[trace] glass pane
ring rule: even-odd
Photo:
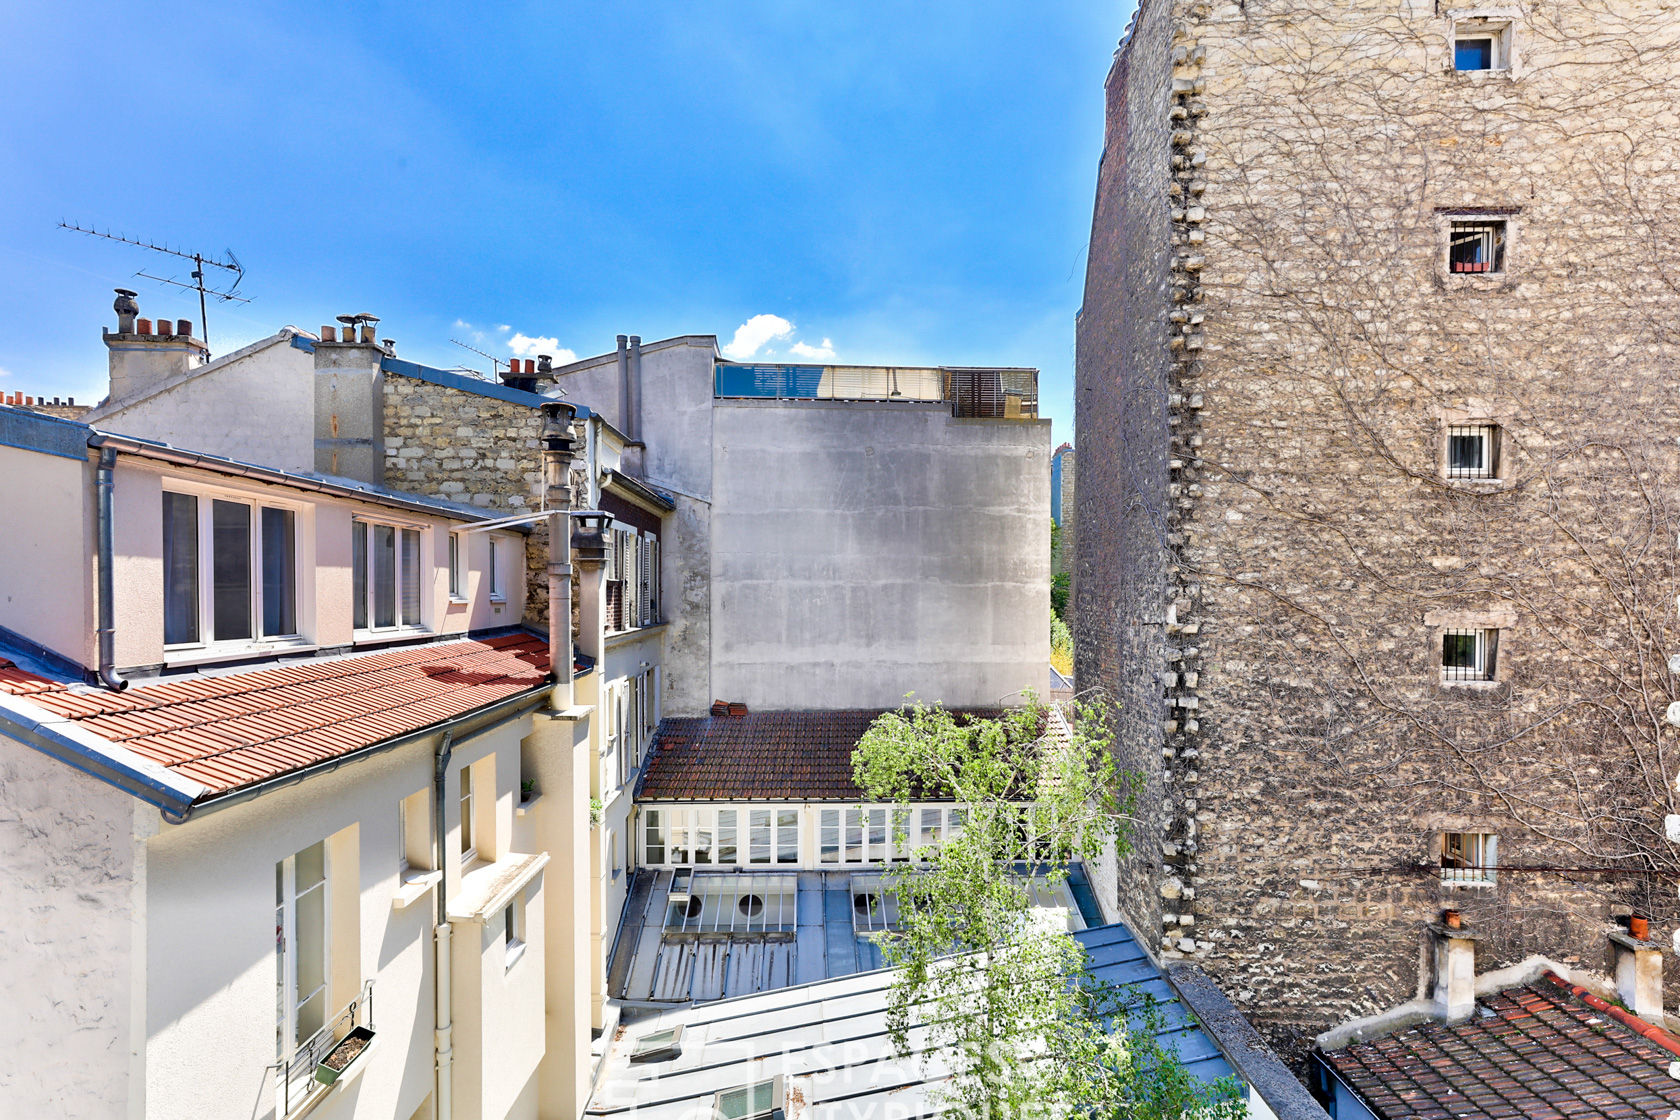
[[[693,863],[689,846],[690,814],[685,811],[672,811],[668,825],[669,843],[671,851],[670,862],[685,865]]]
[[[325,851],[324,842],[319,842],[299,852],[296,858],[296,890],[299,894],[325,880]]]
[[[1482,452],[1483,438],[1478,434],[1470,435],[1454,435],[1450,437],[1449,450],[1449,465],[1453,470],[1471,471],[1480,469],[1482,462]]]
[[[459,597],[461,588],[459,564],[459,538],[451,533],[448,539],[449,584],[449,594],[453,597]]]
[[[646,862],[651,865],[665,863],[665,849],[662,813],[658,810],[647,810],[645,814],[645,842]]]
[[[693,836],[694,860],[695,864],[712,864],[714,857],[715,830],[713,824],[715,813],[710,810],[698,810],[695,815],[694,832]]]
[[[325,1025],[325,1015],[326,995],[324,989],[317,992],[306,1000],[300,1000],[297,1011],[297,1030],[295,1045],[302,1045]]]
[[[771,814],[769,809],[754,809],[749,811],[750,833],[750,863],[771,863],[770,850]]]
[[[799,860],[798,809],[782,809],[777,811],[777,862],[781,864],[796,864]]]
[[[324,1005],[324,998],[316,997],[316,992],[324,986],[326,973],[325,916],[326,891],[324,886],[318,886],[297,898],[296,948],[296,997],[300,1006],[299,1020],[300,1039],[314,1033],[320,1023],[306,1030],[303,1025],[302,1003],[315,997]]]
[[[496,539],[492,538],[488,542],[487,582],[489,595],[495,596],[500,594],[498,545]]]
[[[199,640],[198,527],[198,503],[194,496],[163,492],[163,549],[165,632],[165,644],[194,643]]]
[[[722,864],[735,864],[738,860],[736,829],[737,812],[733,810],[720,810],[718,816],[718,862]]]
[[[1488,38],[1458,39],[1455,45],[1455,68],[1460,71],[1488,70],[1493,68],[1493,38]]]
[[[914,837],[911,824],[911,810],[896,807],[893,811],[890,841],[892,846],[892,859],[898,863],[908,860],[910,851],[913,846]]]
[[[212,502],[213,634],[215,640],[250,639],[252,635],[251,539],[251,511],[249,506],[239,503],[216,500]]]
[[[264,507],[261,511],[263,600],[263,636],[293,635],[297,632],[295,608],[295,518],[292,511]]]
[[[847,809],[844,814],[845,824],[845,845],[843,861],[849,863],[859,863],[864,861],[862,813],[859,809]]]
[[[378,627],[388,627],[396,625],[396,593],[395,589],[396,569],[396,531],[393,526],[373,525],[373,626]]]
[[[869,828],[868,841],[869,845],[868,854],[870,860],[878,862],[886,860],[887,826],[887,811],[883,808],[868,810]]]
[[[469,768],[463,768],[461,772],[460,810],[461,825],[460,830],[459,851],[463,854],[474,848],[473,794],[471,772]]]
[[[1443,639],[1443,664],[1449,668],[1473,668],[1476,662],[1475,649],[1476,642],[1474,633],[1447,633]]]
[[[920,839],[919,843],[923,846],[937,846],[940,841],[943,810],[939,808],[923,808],[920,812],[921,822]]]
[[[840,812],[836,809],[822,809],[820,816],[819,861],[825,864],[839,863],[839,825]]]
[[[421,587],[420,582],[420,535],[417,530],[405,529],[400,532],[401,554],[401,624],[407,626],[418,626],[420,622]]]
[[[368,624],[367,553],[367,542],[368,526],[361,522],[353,522],[352,539],[353,610],[353,624],[356,629],[366,629]]]

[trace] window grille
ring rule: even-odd
[[[1504,220],[1478,220],[1474,221],[1454,221],[1450,222],[1449,269],[1454,274],[1503,273],[1507,226]]]
[[[1493,834],[1453,832],[1443,834],[1440,860],[1442,882],[1454,884],[1491,884],[1495,882],[1497,857],[1497,836]]]
[[[1443,678],[1448,681],[1490,681],[1495,679],[1498,630],[1489,629],[1449,629],[1443,633],[1442,656]]]
[[[1447,477],[1452,478],[1496,478],[1498,474],[1499,428],[1492,425],[1449,426],[1447,430]]]

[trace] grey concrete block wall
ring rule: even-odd
[[[719,400],[714,411],[711,595],[713,692],[760,709],[889,707],[910,694],[955,706],[994,705],[1028,688],[1043,691],[1048,654],[1049,572],[1049,423],[957,419],[941,404]]]

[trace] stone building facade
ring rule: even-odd
[[[1077,431],[1087,465],[1077,496],[1076,673],[1082,685],[1104,684],[1121,704],[1119,752],[1138,777],[1140,819],[1118,885],[1120,906],[1171,957],[1196,957],[1281,1046],[1417,995],[1426,922],[1453,906],[1480,932],[1480,969],[1539,953],[1600,968],[1606,925],[1631,908],[1649,912],[1658,938],[1673,932],[1675,855],[1661,824],[1673,809],[1675,676],[1680,407],[1671,390],[1680,326],[1680,10],[1659,0],[1448,7],[1431,0],[1362,0],[1332,5],[1283,0],[1143,0],[1107,79],[1107,119],[1078,339]]]

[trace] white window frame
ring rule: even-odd
[[[478,860],[477,833],[481,808],[471,765],[463,765],[459,771],[459,785],[457,801],[459,816],[458,826],[460,834],[457,844],[460,867],[464,870]]]
[[[447,534],[448,540],[448,593],[451,600],[457,602],[466,602],[466,597],[463,590],[462,546],[463,535],[452,531]]]
[[[526,902],[523,892],[511,900],[501,913],[505,958],[505,969],[511,970],[524,954],[527,942],[526,921]]]
[[[1448,48],[1447,69],[1458,74],[1482,75],[1487,74],[1510,74],[1514,66],[1513,51],[1513,21],[1510,17],[1490,14],[1459,13],[1451,18]],[[1484,68],[1460,69],[1457,64],[1458,44],[1462,41],[1482,40],[1491,40],[1490,66]]]
[[[278,865],[280,898],[276,902],[277,917],[277,1060],[287,1061],[318,1032],[331,1024],[335,1009],[330,1006],[332,920],[330,887],[332,875],[330,846],[325,839],[283,859]],[[301,898],[317,890],[321,891],[321,984],[302,999],[298,999],[297,983],[298,947],[303,937],[298,928],[298,903]],[[298,894],[296,881],[297,859],[311,847],[321,848],[322,877],[320,882]],[[299,1007],[318,996],[321,1003],[321,1026],[307,1036],[299,1039]]]
[[[1442,885],[1452,887],[1485,887],[1497,885],[1498,835],[1494,833],[1459,831],[1446,831],[1441,834],[1439,859]],[[1467,867],[1448,867],[1447,863],[1455,847]]]
[[[359,637],[428,632],[429,603],[428,594],[433,574],[429,551],[430,527],[423,523],[383,518],[366,517],[358,514],[352,520],[352,556],[354,556],[354,535],[362,533],[364,548],[364,586],[362,590],[367,625],[355,628],[354,634]],[[374,576],[374,527],[391,528],[395,533],[395,559],[393,567],[394,624],[381,626],[376,624],[376,597],[378,590]],[[405,588],[402,558],[402,532],[415,532],[417,557],[415,578],[418,584],[416,607],[419,617],[411,622],[403,616],[403,599]],[[352,599],[355,595],[354,573],[352,570]]]
[[[492,535],[487,535],[488,552],[487,567],[487,598],[493,602],[506,602],[505,596],[502,589],[499,568],[499,541]]]
[[[1442,678],[1445,683],[1485,683],[1497,680],[1499,633],[1497,629],[1482,627],[1450,627],[1442,630],[1441,647],[1442,651],[1441,664]],[[1446,656],[1447,639],[1453,637],[1469,637],[1473,639],[1471,664],[1467,666],[1448,666]]]
[[[749,868],[792,869],[806,866],[803,839],[805,813],[800,805],[788,803],[734,802],[707,804],[650,803],[641,809],[634,833],[639,867]],[[769,812],[768,861],[753,861],[751,841],[753,813]],[[732,824],[735,859],[722,859],[725,828]],[[791,862],[778,862],[778,855],[789,841],[794,845],[795,859]],[[701,861],[696,857],[701,850],[711,852],[711,859]],[[661,849],[661,860],[652,859],[650,849]],[[697,843],[702,836],[710,838],[703,850]],[[662,844],[651,843],[656,828]],[[679,851],[688,858],[675,859]]]
[[[175,494],[195,500],[197,537],[195,563],[197,624],[198,636],[194,641],[164,644],[166,654],[183,651],[258,648],[280,644],[297,644],[302,638],[304,618],[304,584],[308,574],[304,564],[305,504],[256,496],[231,490],[194,485],[170,479],[161,488],[164,494]],[[249,510],[250,637],[215,639],[214,634],[214,571],[213,514],[215,502],[243,505]],[[292,518],[292,586],[294,630],[287,634],[263,635],[264,597],[262,511],[266,508],[289,513]],[[164,574],[165,612],[168,598],[167,570]],[[161,527],[163,511],[160,497],[159,514]]]
[[[1496,423],[1479,422],[1447,424],[1445,429],[1444,460],[1444,473],[1449,480],[1497,481],[1500,475],[1501,428]],[[1471,467],[1454,466],[1452,454],[1454,439],[1478,439],[1480,446],[1479,462]]]

